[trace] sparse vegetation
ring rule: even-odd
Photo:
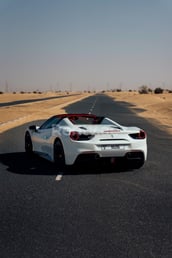
[[[149,92],[149,90],[147,86],[146,85],[142,85],[139,89],[139,93],[142,94],[148,94]]]
[[[106,92],[122,92],[122,89],[118,88],[116,89],[112,89],[109,91]]]
[[[161,88],[156,88],[154,91],[155,94],[162,94],[163,93],[163,89]]]
[[[148,88],[148,92],[151,93],[153,92],[152,89]]]

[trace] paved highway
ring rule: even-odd
[[[130,109],[130,105],[122,102],[116,102],[104,95],[95,95],[66,107],[66,112],[90,112],[99,115],[106,115],[124,125],[136,125],[146,130],[148,135],[148,161],[141,169],[132,171],[114,172],[105,168],[83,167],[67,169],[59,180],[57,180],[58,171],[48,162],[36,157],[31,160],[27,158],[24,152],[24,131],[27,125],[20,126],[5,132],[0,137],[0,258],[29,258],[33,257],[38,258],[58,258],[112,258],[138,257],[143,258],[172,258],[172,159],[171,155],[172,141],[170,135],[154,126],[142,118],[136,116]]]

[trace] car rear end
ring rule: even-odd
[[[143,165],[147,157],[147,152],[146,133],[142,130],[138,128],[134,127],[125,127],[117,128],[110,126],[98,125],[100,126],[88,126],[83,127],[77,127],[69,133],[69,139],[71,148],[70,155],[68,152],[68,163],[72,164],[73,163],[81,159],[86,161],[90,158],[97,160],[98,159],[104,159],[108,160],[112,163],[117,163],[117,161],[123,161],[134,166],[139,167]]]

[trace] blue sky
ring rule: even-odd
[[[125,89],[135,89],[144,84],[152,88],[161,87],[172,89],[172,0],[166,0],[50,0],[0,0],[0,89],[5,90],[7,84],[9,90],[23,90],[27,91],[36,89],[43,90],[53,89],[54,90],[66,90],[70,89],[74,90],[83,89],[83,90],[120,88]]]

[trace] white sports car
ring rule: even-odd
[[[145,131],[137,127],[125,127],[106,117],[102,117],[91,114],[60,114],[52,117],[47,120],[40,126],[32,125],[26,130],[25,137],[25,151],[30,154],[34,152],[43,157],[51,161],[56,163],[59,168],[65,165],[71,165],[79,160],[83,160],[87,161],[91,158],[96,159],[104,159],[108,160],[115,165],[117,163],[122,163],[127,165],[127,167],[135,168],[139,168],[143,165],[147,158],[147,139]]]

